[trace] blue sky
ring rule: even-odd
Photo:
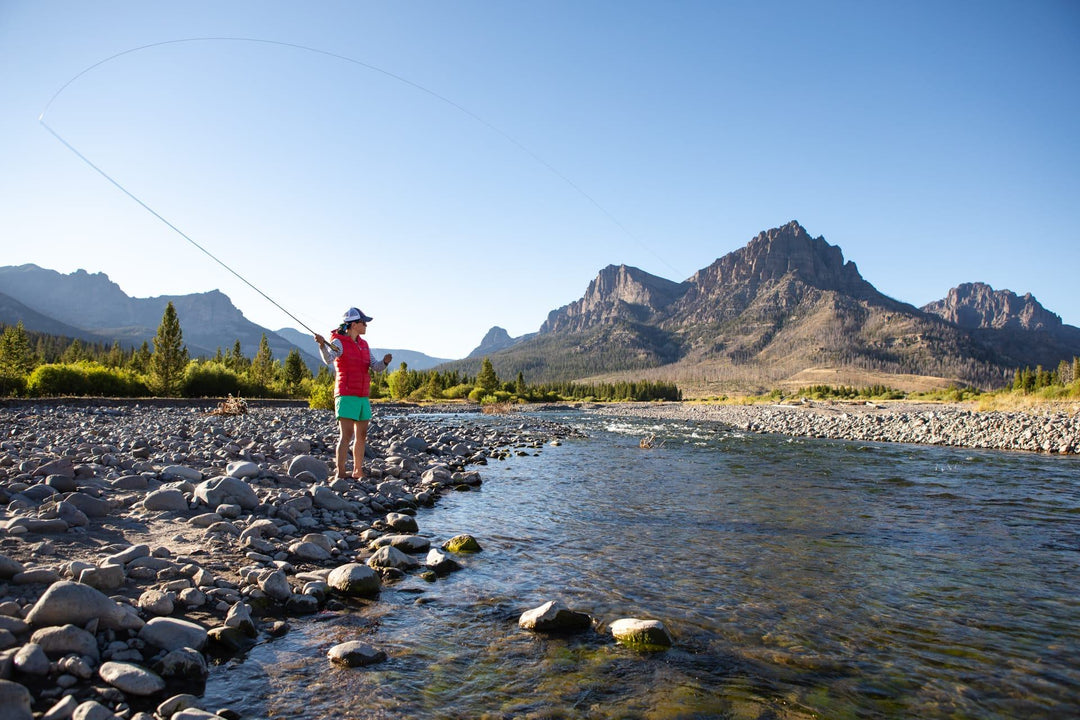
[[[48,125],[138,197],[308,325],[325,333],[351,304],[376,317],[367,336],[374,346],[413,349],[449,359],[467,354],[493,324],[518,335],[537,330],[549,311],[578,299],[602,266],[624,263],[679,282],[760,233],[794,219],[841,250],[880,291],[917,306],[940,298],[962,281],[1033,294],[1067,323],[1080,326],[1080,131],[1080,4],[1070,0],[1022,2],[605,2],[588,0],[531,2],[79,2],[0,0],[0,265],[32,263],[61,271],[103,272],[137,298],[221,289],[251,320],[273,329],[297,324],[91,170],[38,123],[44,108]],[[263,42],[187,39],[238,37],[311,47],[315,52]]]

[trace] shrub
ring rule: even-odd
[[[332,384],[313,383],[309,397],[309,407],[312,409],[321,409],[334,410],[334,388]]]
[[[192,362],[186,367],[180,385],[180,394],[185,397],[225,397],[229,395],[241,395],[242,383],[240,376],[222,363],[212,362]]]
[[[473,388],[473,386],[469,384],[458,384],[446,389],[442,393],[442,397],[446,399],[463,399],[468,397]]]
[[[27,382],[27,393],[37,396],[64,395],[127,397],[138,397],[148,395],[150,391],[140,377],[130,371],[106,367],[97,363],[85,361],[73,364],[51,364],[41,365],[32,372]]]

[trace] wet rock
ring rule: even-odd
[[[358,641],[351,641],[336,645],[329,650],[328,657],[333,664],[351,668],[368,666],[386,661],[387,657],[385,653],[365,643]]]
[[[442,549],[455,553],[475,553],[481,551],[481,547],[477,540],[472,536],[468,534],[461,534],[451,538],[442,545]]]
[[[356,563],[349,563],[334,569],[327,577],[327,584],[336,591],[347,596],[369,598],[377,596],[381,589],[381,580],[378,574],[369,567]]]
[[[207,677],[209,672],[206,660],[202,653],[191,648],[184,647],[169,651],[160,661],[156,668],[162,677],[169,678],[195,678],[202,679]]]
[[[524,612],[519,618],[519,626],[525,629],[541,632],[575,632],[587,630],[591,627],[591,617],[585,613],[572,611],[559,601],[549,601],[540,606]]]
[[[388,527],[400,533],[415,533],[419,531],[418,525],[414,517],[400,513],[389,513],[386,517],[385,522]]]
[[[664,650],[671,647],[673,642],[665,627],[660,621],[631,618],[627,618],[614,621],[608,629],[618,642],[632,648],[651,651]]]

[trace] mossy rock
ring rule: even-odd
[[[456,553],[473,553],[480,552],[482,548],[474,537],[468,534],[460,534],[445,542],[442,546],[445,551]]]
[[[662,623],[656,620],[645,620],[633,618],[619,619],[610,625],[610,631],[618,642],[633,649],[649,651],[661,651],[666,650],[672,646],[673,642],[671,637]]]

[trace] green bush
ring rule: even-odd
[[[135,374],[130,371],[106,367],[98,363],[84,361],[73,364],[48,364],[37,367],[31,374],[26,384],[28,394],[36,396],[68,395],[122,397],[139,397],[148,395],[149,391],[145,383]]]
[[[473,386],[469,384],[458,384],[446,389],[442,393],[442,397],[445,399],[463,399],[468,397],[473,388]]]
[[[243,385],[239,375],[221,363],[213,362],[192,362],[186,367],[180,385],[180,394],[185,397],[225,397],[229,395],[240,396],[245,395],[242,391]]]
[[[334,410],[334,388],[333,384],[329,384],[313,383],[309,397],[309,407],[312,409],[321,409]]]

